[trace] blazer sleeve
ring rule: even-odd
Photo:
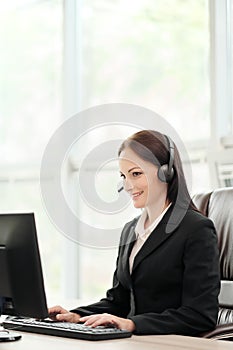
[[[99,313],[108,313],[113,314],[120,317],[127,317],[129,312],[130,302],[130,297],[129,290],[125,289],[119,281],[117,277],[116,270],[113,279],[113,287],[106,292],[106,297],[102,299],[98,302],[91,304],[87,306],[82,306],[77,308],[69,311],[80,314],[81,316],[85,316],[94,314]]]
[[[182,300],[181,307],[174,309],[168,309],[161,313],[157,313],[151,312],[133,316],[129,318],[136,324],[136,334],[175,334],[190,335],[194,336],[214,328],[216,324],[218,312],[218,296],[220,288],[219,257],[219,253],[217,245],[217,237],[214,226],[210,220],[206,220],[200,224],[199,228],[195,227],[195,231],[190,232],[185,245],[183,260],[184,267],[183,286]]]

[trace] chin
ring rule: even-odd
[[[134,207],[137,208],[144,208],[145,204],[144,206],[144,202],[143,204],[138,202],[137,204],[137,202],[133,202]]]

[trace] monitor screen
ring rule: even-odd
[[[30,213],[22,214],[0,214],[0,302],[1,314],[45,319],[48,315],[46,299],[39,251],[34,214]]]

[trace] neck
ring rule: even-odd
[[[149,206],[145,208],[147,212],[147,219],[145,223],[145,227],[147,227],[151,225],[160,215],[168,206],[170,204],[169,200],[167,200],[165,199],[158,202],[152,207]]]

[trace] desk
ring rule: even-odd
[[[91,341],[72,339],[43,335],[21,332],[22,338],[17,341],[0,343],[0,350],[93,350],[160,350],[228,350],[233,349],[233,343],[228,341],[220,341],[198,338],[173,335],[143,336],[133,336],[130,338],[111,340],[97,341]]]

